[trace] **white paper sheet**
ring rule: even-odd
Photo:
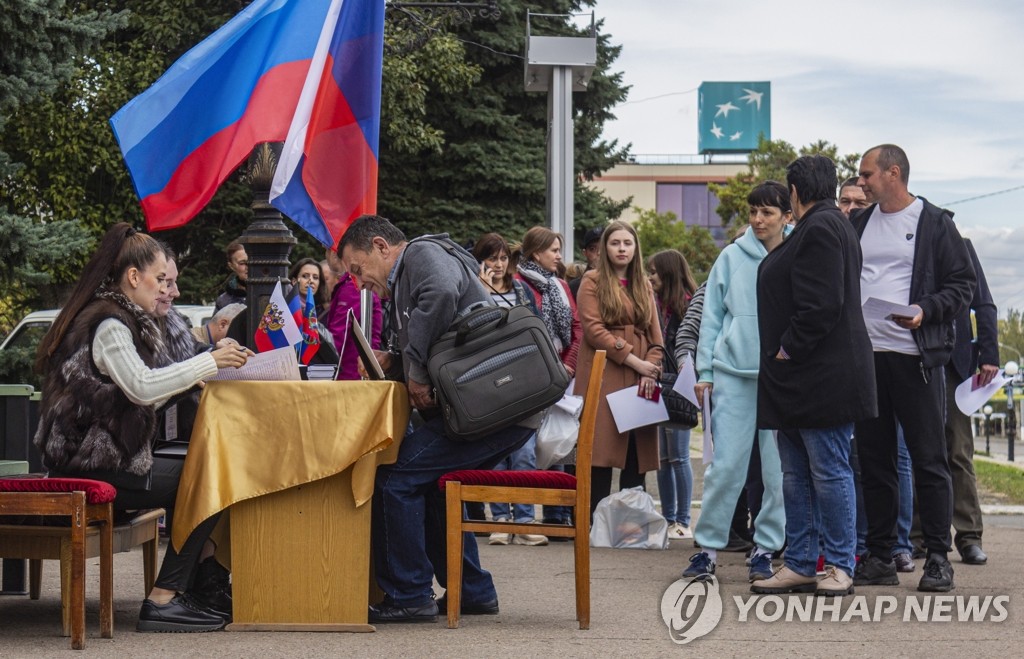
[[[284,347],[260,353],[249,358],[244,366],[237,368],[230,368],[220,369],[217,375],[210,380],[251,380],[268,381],[301,380],[295,348],[289,347]]]
[[[661,398],[656,402],[637,396],[639,385],[635,385],[612,393],[606,396],[619,433],[636,428],[661,423],[669,419],[669,414]]]
[[[955,401],[960,411],[967,415],[971,415],[979,409],[994,395],[1012,379],[1004,375],[1002,368],[987,386],[977,386],[978,373],[958,385],[955,391]]]
[[[702,413],[703,443],[703,450],[702,463],[705,465],[712,463],[714,458],[714,449],[711,416],[711,388],[703,390],[703,403],[701,407]]]
[[[865,319],[887,320],[891,321],[895,317],[900,317],[913,318],[918,312],[917,308],[907,305],[899,304],[873,297],[869,297],[862,306],[862,312]]]
[[[696,374],[692,359],[690,355],[686,354],[682,363],[679,368],[679,373],[673,387],[673,391],[682,396],[696,406],[700,405],[696,397],[695,389],[696,381]]]

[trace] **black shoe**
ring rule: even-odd
[[[967,545],[962,548],[960,552],[962,560],[965,564],[974,565],[986,565],[988,557],[979,545]]]
[[[726,546],[718,551],[733,552],[746,552],[753,548],[753,543],[737,534],[730,532],[729,540]]]
[[[486,602],[471,604],[462,601],[460,608],[461,610],[461,615],[497,615],[499,612],[499,607],[497,599]],[[443,595],[441,599],[437,600],[438,615],[447,615],[447,595]]]
[[[572,525],[569,520],[547,518],[543,518],[543,523],[548,524],[552,524],[568,526]],[[569,542],[573,540],[572,538],[563,536],[548,536],[549,542]]]
[[[189,596],[202,607],[213,612],[222,617],[228,622],[232,622],[232,602],[230,578],[230,572],[218,563],[214,558],[210,557],[198,565],[193,585],[188,591]]]
[[[372,624],[403,623],[427,623],[436,622],[438,613],[438,603],[432,600],[424,605],[409,607],[400,607],[394,604],[384,603],[369,606],[368,622]]]
[[[853,582],[855,586],[878,585],[899,585],[896,564],[891,560],[885,561],[875,556],[868,554],[856,565]]]
[[[159,604],[149,599],[144,600],[140,613],[136,629],[140,632],[205,632],[221,630],[227,623],[222,617],[202,607],[186,594],[176,594],[168,604]]]
[[[918,585],[917,591],[930,592],[948,592],[954,587],[953,578],[953,567],[945,557],[937,554],[930,554],[924,566],[924,573]]]
[[[914,572],[915,566],[912,557],[910,553],[901,552],[893,555],[893,561],[896,566],[897,572],[906,573]]]

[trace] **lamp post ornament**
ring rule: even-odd
[[[991,428],[991,421],[990,417],[993,412],[993,407],[987,404],[981,409],[985,417],[985,431],[986,441],[985,450],[987,455],[991,456],[990,440]]]
[[[1017,431],[1017,423],[1015,406],[1013,397],[1014,393],[1014,381],[1019,372],[1019,366],[1017,362],[1012,361],[1008,361],[1004,367],[1004,374],[1012,379],[1006,384],[1007,402],[1007,419],[1008,461],[1014,461],[1014,443]]]

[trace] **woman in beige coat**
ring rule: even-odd
[[[588,385],[590,367],[596,350],[608,351],[594,441],[592,477],[591,513],[600,500],[611,493],[612,467],[621,469],[620,488],[644,486],[645,473],[659,468],[657,425],[646,426],[626,433],[618,432],[607,401],[607,394],[639,384],[641,394],[649,399],[653,394],[661,371],[662,351],[662,336],[652,289],[644,271],[643,260],[636,232],[630,224],[617,221],[609,224],[602,234],[601,251],[598,267],[584,275],[577,298],[578,311],[584,334],[579,353],[575,393],[582,396]]]

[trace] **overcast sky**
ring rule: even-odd
[[[771,81],[772,138],[785,140],[798,147],[823,138],[838,145],[841,153],[860,152],[878,143],[893,142],[907,150],[911,165],[911,191],[953,211],[960,230],[974,242],[1003,317],[1007,308],[1024,309],[1024,187],[975,201],[955,202],[1024,185],[1024,2],[1017,0],[984,0],[969,3],[944,0],[863,0],[859,2],[718,0],[597,0],[596,19],[605,21],[604,29],[623,50],[613,68],[624,73],[624,83],[632,87],[627,102],[613,110],[618,119],[608,124],[605,135],[632,144],[633,154],[697,154],[697,87],[704,81]]]

